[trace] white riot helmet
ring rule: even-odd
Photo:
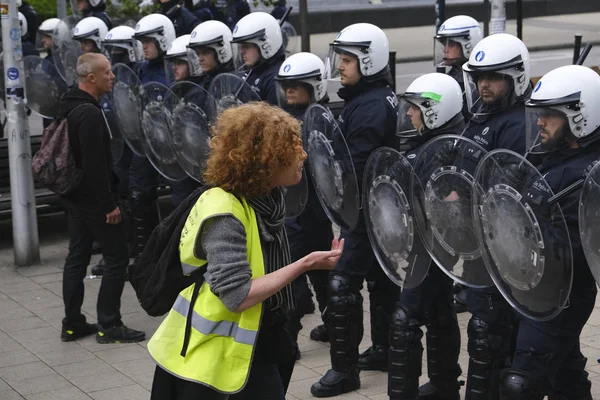
[[[592,136],[597,136],[596,132],[600,126],[600,76],[589,68],[577,65],[569,65],[552,70],[542,77],[535,87],[530,99],[526,104],[527,128],[527,147],[531,153],[540,153],[549,152],[567,146],[574,141],[582,143],[589,142]],[[551,132],[556,129],[553,125],[561,120],[565,122],[557,132]]]
[[[38,29],[37,33],[36,42],[36,48],[41,49],[45,49],[43,38],[48,37],[53,38],[54,34],[54,31],[58,25],[61,21],[57,18],[51,18],[42,22]]]
[[[145,37],[149,37],[155,39],[159,50],[166,52],[171,44],[176,39],[176,35],[173,23],[169,18],[164,15],[155,13],[156,14],[151,14],[144,17],[138,22],[135,28],[135,33],[134,37],[139,40]]]
[[[135,63],[143,60],[143,50],[141,42],[138,40],[134,39],[135,30],[128,26],[123,25],[114,28],[109,31],[102,43],[103,48],[111,61],[112,64],[121,63]]]
[[[286,59],[280,68],[276,80],[277,93],[280,107],[286,109],[292,106],[298,106],[298,108],[304,108],[310,104],[321,101],[326,96],[327,88],[327,81],[325,78],[325,66],[322,60],[314,54],[305,52],[295,54]],[[309,102],[302,104],[290,103],[286,91],[292,88],[298,88],[299,86],[303,87],[307,92],[309,96]]]
[[[469,110],[473,116],[490,114],[507,108],[528,93],[530,86],[530,59],[528,50],[522,41],[516,37],[508,34],[496,34],[482,39],[475,47],[471,53],[469,60],[463,65],[465,88]],[[510,84],[509,93],[502,99],[494,99],[492,95],[480,96],[477,82],[485,80],[506,79]]]
[[[168,82],[178,81],[186,79],[190,76],[197,76],[201,75],[202,70],[194,52],[188,48],[189,42],[191,35],[187,34],[179,37],[174,40],[168,50],[165,56],[165,65],[167,80]],[[178,65],[183,63],[187,65],[187,76],[178,76],[175,67]]]
[[[262,12],[255,12],[242,17],[233,29],[233,36],[232,43],[242,44],[247,43],[253,44],[258,47],[262,60],[253,66],[245,65],[247,69],[253,68],[274,57],[282,51],[283,44],[283,40],[280,26],[275,18],[269,14]],[[241,55],[237,56],[235,61],[236,67],[240,67],[244,65]]]
[[[218,63],[222,65],[230,62],[233,57],[233,53],[231,43],[233,36],[229,27],[222,22],[214,20],[207,21],[196,26],[192,32],[188,47],[194,50],[194,53],[202,48],[210,48],[215,51]]]
[[[330,78],[335,78],[339,77],[338,65],[340,53],[348,53],[358,58],[360,76],[368,78],[374,78],[381,74],[389,71],[389,42],[385,33],[377,26],[367,23],[357,23],[344,28],[330,45],[330,49],[327,63],[328,74]]]
[[[26,19],[24,15],[20,12],[18,12],[18,16],[20,25],[21,37],[25,37],[27,35],[28,31],[28,24]]]
[[[430,73],[421,76],[413,81],[401,97],[398,118],[398,136],[410,137],[443,127],[458,115],[462,116],[463,97],[461,88],[455,79],[445,74],[439,73]],[[415,108],[419,111],[415,113]]]
[[[21,7],[22,5],[22,0],[16,0],[16,3],[17,7]]]
[[[92,40],[96,45],[98,49],[102,49],[102,42],[105,38],[108,32],[108,29],[105,23],[100,19],[96,17],[87,17],[78,22],[73,31],[73,39],[80,41],[83,40]]]
[[[434,39],[434,64],[437,66],[451,66],[468,60],[474,47],[480,42],[483,37],[483,33],[479,24],[474,18],[464,15],[460,15],[448,19],[441,25]],[[461,54],[459,57],[453,57],[445,51],[451,51],[452,45],[460,46]]]

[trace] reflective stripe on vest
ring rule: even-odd
[[[235,342],[250,345],[254,345],[258,332],[242,328],[241,329],[237,323],[229,321],[221,321],[217,322],[209,320],[201,316],[197,312],[193,311],[192,318],[192,327],[196,330],[205,335],[215,334],[221,336],[232,337]],[[187,318],[190,306],[190,302],[182,296],[179,295],[172,309]]]
[[[181,263],[182,271],[185,275],[190,275],[197,270],[198,270],[198,267],[193,265],[191,265],[183,262]]]

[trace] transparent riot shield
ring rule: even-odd
[[[150,162],[160,174],[169,180],[174,181],[180,181],[186,178],[187,174],[179,164],[174,149],[171,131],[172,127],[171,116],[171,111],[178,99],[165,85],[157,82],[150,82],[142,86],[141,97],[141,103],[143,108],[142,119],[142,128],[144,135],[144,142],[145,154]]]
[[[597,163],[588,174],[585,180],[581,195],[579,207],[579,225],[581,241],[582,246],[591,271],[597,283],[600,284],[600,187],[600,163]]]
[[[117,64],[112,67],[114,76],[113,89],[110,97],[119,127],[124,139],[134,154],[144,157],[145,153],[142,125],[141,83],[137,75],[127,66],[123,64]]]
[[[212,80],[208,89],[211,101],[207,105],[207,112],[210,122],[214,123],[220,114],[227,109],[238,106],[242,104],[254,101],[261,101],[260,97],[252,87],[246,83],[244,79],[234,74],[228,73],[223,73],[218,75]]]
[[[379,263],[386,275],[398,286],[404,288],[415,288],[423,281],[429,270],[429,262],[421,263],[415,251],[422,248],[416,231],[412,208],[409,201],[409,192],[412,168],[408,160],[397,151],[386,146],[373,152],[367,161],[363,178],[364,213],[367,230],[372,247]]]
[[[202,175],[210,150],[209,144],[210,136],[209,120],[206,111],[207,103],[213,102],[208,93],[201,87],[191,82],[178,82],[169,89],[178,97],[178,101],[174,106],[172,114],[172,134],[173,148],[179,164],[188,175],[199,182],[203,182]]]
[[[49,61],[38,56],[27,56],[24,58],[25,78],[25,87],[27,102],[27,106],[35,113],[45,118],[55,118],[58,114],[58,103],[60,98],[68,89],[66,83],[59,74],[54,65]]]
[[[82,18],[73,14],[61,20],[55,29],[53,35],[53,42],[52,55],[57,71],[69,87],[76,85],[78,81],[76,70],[77,60],[82,53],[80,43],[72,38],[72,32],[76,25]]]
[[[342,228],[351,230],[356,227],[359,217],[360,203],[358,182],[351,155],[344,137],[331,111],[319,104],[313,104],[306,111],[303,130],[303,141],[308,157],[310,173],[321,204],[330,221]]]
[[[573,276],[572,253],[568,229],[559,203],[551,203],[547,200],[553,195],[551,188],[536,168],[520,155],[509,150],[497,149],[484,156],[477,167],[473,195],[473,209],[477,237],[482,249],[482,257],[495,284],[506,300],[521,314],[533,320],[550,320],[559,314],[564,308],[569,297]]]
[[[471,203],[472,195],[473,175],[478,162],[486,151],[475,142],[465,137],[454,135],[442,135],[426,143],[418,153],[414,166],[414,173],[411,179],[411,202],[418,232],[427,251],[438,266],[455,281],[470,287],[488,287],[494,285],[481,258],[481,254],[474,228]]]

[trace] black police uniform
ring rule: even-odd
[[[24,42],[28,42],[35,46],[35,42],[39,25],[38,15],[32,5],[25,1],[23,1],[21,6],[19,7],[18,11],[23,14],[27,22],[28,28],[27,35],[21,40]]]
[[[213,7],[211,9],[214,19],[225,23],[232,31],[239,20],[250,13],[250,8],[248,3],[243,0],[216,0]]]
[[[431,259],[420,239],[417,236],[414,248],[407,260],[412,269],[428,268],[428,274],[420,285],[415,288],[403,289],[392,318],[390,328],[390,369],[388,377],[388,394],[391,399],[431,399],[435,395],[450,399],[459,399],[460,383],[456,380],[462,372],[458,363],[460,348],[460,331],[453,303],[453,282]],[[433,131],[428,131],[409,141],[414,147],[405,153],[405,157],[413,165],[422,146],[428,141],[441,134],[452,134],[459,135],[463,132],[465,124],[462,114],[458,114],[444,126]],[[425,391],[419,397],[419,380],[422,370],[422,359],[423,347],[421,341],[423,334],[421,328],[425,324],[427,328],[426,336],[428,371],[431,384],[424,387]],[[426,397],[425,392],[429,393],[432,397]],[[423,176],[429,175],[424,171]]]
[[[546,394],[552,400],[593,400],[590,391],[591,385],[585,367],[587,359],[581,353],[579,336],[594,307],[597,290],[596,285],[581,245],[578,217],[580,189],[559,201],[568,228],[573,254],[573,281],[568,307],[552,320],[544,322],[534,321],[521,316],[516,344],[516,350],[510,369],[504,371],[500,387],[500,398],[508,400],[542,400]],[[600,158],[600,150],[597,145],[589,148],[565,148],[550,153],[544,157],[542,162],[537,168],[555,194],[581,179],[587,167]],[[527,198],[547,200],[550,194],[539,189],[544,185],[533,185],[528,187]]]
[[[469,362],[466,392],[468,396],[481,396],[473,398],[488,398],[483,395],[496,396],[500,370],[505,367],[510,355],[511,339],[514,315],[512,308],[504,299],[495,286],[483,289],[467,288],[467,306],[472,315],[468,325],[468,350],[470,358]],[[472,140],[488,151],[500,148],[511,150],[521,154],[525,153],[525,137],[526,133],[524,100],[530,96],[530,88],[524,96],[506,109],[485,115],[475,115],[469,122],[463,136]],[[474,271],[485,271],[484,261],[480,258],[476,260],[463,262],[466,270],[470,268]],[[468,170],[475,171],[476,164],[474,160],[472,166]]]
[[[246,81],[260,96],[261,100],[273,105],[277,106],[278,102],[275,82],[275,78],[278,74],[280,67],[285,59],[285,55],[282,48],[276,55],[269,59],[263,61],[263,63],[247,72],[246,77]]]
[[[325,313],[331,346],[330,352],[332,367],[321,380],[312,386],[311,392],[318,397],[334,396],[360,387],[358,372],[359,355],[358,347],[363,335],[363,317],[361,287],[366,277],[370,296],[372,339],[375,349],[386,348],[384,356],[387,356],[389,325],[389,319],[398,296],[398,289],[387,277],[376,263],[361,213],[357,227],[353,230],[342,229],[340,237],[345,240],[344,252],[329,278],[327,314]],[[362,178],[366,162],[371,153],[379,147],[386,146],[397,148],[399,144],[395,135],[398,110],[398,100],[390,85],[391,77],[387,68],[381,73],[367,81],[364,77],[357,85],[344,87],[338,91],[338,95],[345,101],[344,107],[338,119],[352,158],[359,183],[359,192],[362,188]]]
[[[184,6],[182,1],[174,0],[160,4],[161,13],[169,18],[173,23],[177,38],[186,34],[190,34],[193,30],[200,22],[194,14]]]

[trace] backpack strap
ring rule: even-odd
[[[194,276],[195,280],[195,285],[193,289],[192,296],[190,302],[190,306],[186,318],[186,324],[184,334],[184,339],[180,355],[185,358],[188,348],[191,334],[192,320],[194,310],[194,306],[198,296],[200,288],[204,281],[204,277],[203,275],[206,269],[206,264],[204,266],[195,271],[192,275]]]

